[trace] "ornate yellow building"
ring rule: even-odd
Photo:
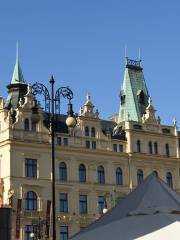
[[[66,239],[100,217],[105,207],[110,208],[116,204],[117,199],[123,197],[141,183],[143,178],[154,171],[165,181],[178,192],[180,191],[180,179],[179,172],[180,168],[179,147],[179,138],[175,119],[172,126],[161,125],[160,119],[155,117],[155,111],[146,86],[140,61],[133,61],[127,58],[123,86],[120,92],[121,102],[119,115],[113,117],[111,121],[104,120],[99,118],[99,112],[95,110],[89,94],[77,117],[77,126],[73,129],[68,129],[65,123],[66,115],[58,115],[56,119],[55,151],[56,165],[56,223],[57,239]],[[13,239],[36,239],[39,233],[42,239],[48,239],[49,226],[48,222],[51,197],[51,140],[47,124],[47,115],[36,101],[33,95],[31,86],[25,82],[20,65],[17,58],[11,83],[8,87],[8,97],[6,101],[0,98],[0,177],[3,182],[3,188],[2,195],[4,204],[11,204],[13,211]]]

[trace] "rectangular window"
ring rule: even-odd
[[[79,213],[82,214],[86,214],[87,212],[87,195],[79,195]]]
[[[113,151],[116,152],[117,152],[117,144],[113,144]]]
[[[119,152],[123,152],[123,145],[121,144],[119,144]]]
[[[68,240],[68,226],[64,225],[61,225],[60,228],[60,240]]]
[[[89,150],[90,146],[90,141],[86,141],[86,148],[88,148]]]
[[[37,160],[33,159],[27,159],[29,158],[25,159],[25,176],[28,177],[35,177],[36,179],[37,175]]]
[[[92,141],[92,149],[96,149],[96,142],[94,141]]]
[[[26,225],[25,228],[25,240],[36,240],[38,237],[38,226],[36,225]],[[34,237],[31,237],[32,234],[34,234]]]
[[[169,157],[170,156],[169,145],[170,144],[166,144],[165,146],[166,150],[166,156]]]
[[[60,212],[68,212],[68,197],[67,193],[60,193]]]
[[[103,214],[103,210],[105,207],[105,197],[103,196],[98,196],[98,208],[99,214]]]
[[[68,138],[63,138],[63,142],[64,146],[68,146]]]
[[[62,144],[61,139],[61,137],[57,137],[57,144],[60,145]]]

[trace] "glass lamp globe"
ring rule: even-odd
[[[35,237],[35,233],[33,232],[31,232],[30,235],[31,238]]]
[[[108,211],[108,209],[106,208],[103,209],[103,214],[107,213]]]

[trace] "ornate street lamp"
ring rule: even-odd
[[[49,82],[50,82],[51,89],[50,90],[50,94],[49,92],[45,85],[36,82],[36,83],[32,85],[32,92],[35,96],[39,94],[44,96],[45,104],[45,112],[49,112],[50,122],[51,143],[51,154],[52,160],[51,164],[52,172],[52,218],[53,240],[56,240],[56,224],[55,195],[55,144],[54,140],[55,134],[55,114],[60,114],[60,98],[62,97],[68,100],[69,100],[68,107],[68,117],[66,121],[67,126],[71,128],[75,127],[76,123],[76,121],[72,107],[72,105],[71,101],[73,98],[73,93],[70,89],[69,87],[62,87],[58,88],[56,92],[54,92],[54,84],[55,82],[53,76],[52,76]]]

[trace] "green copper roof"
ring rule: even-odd
[[[14,69],[12,78],[11,83],[12,84],[23,83],[21,84],[25,83],[25,82],[22,71],[19,61],[18,56],[18,46],[17,44],[16,55],[16,61]]]
[[[123,85],[120,92],[121,102],[119,114],[119,122],[121,122],[127,120],[142,121],[142,116],[145,112],[145,110],[148,104],[148,100],[149,96],[144,77],[142,69],[140,65],[140,61],[137,61],[131,60],[127,58],[126,66],[125,70],[124,77]]]

